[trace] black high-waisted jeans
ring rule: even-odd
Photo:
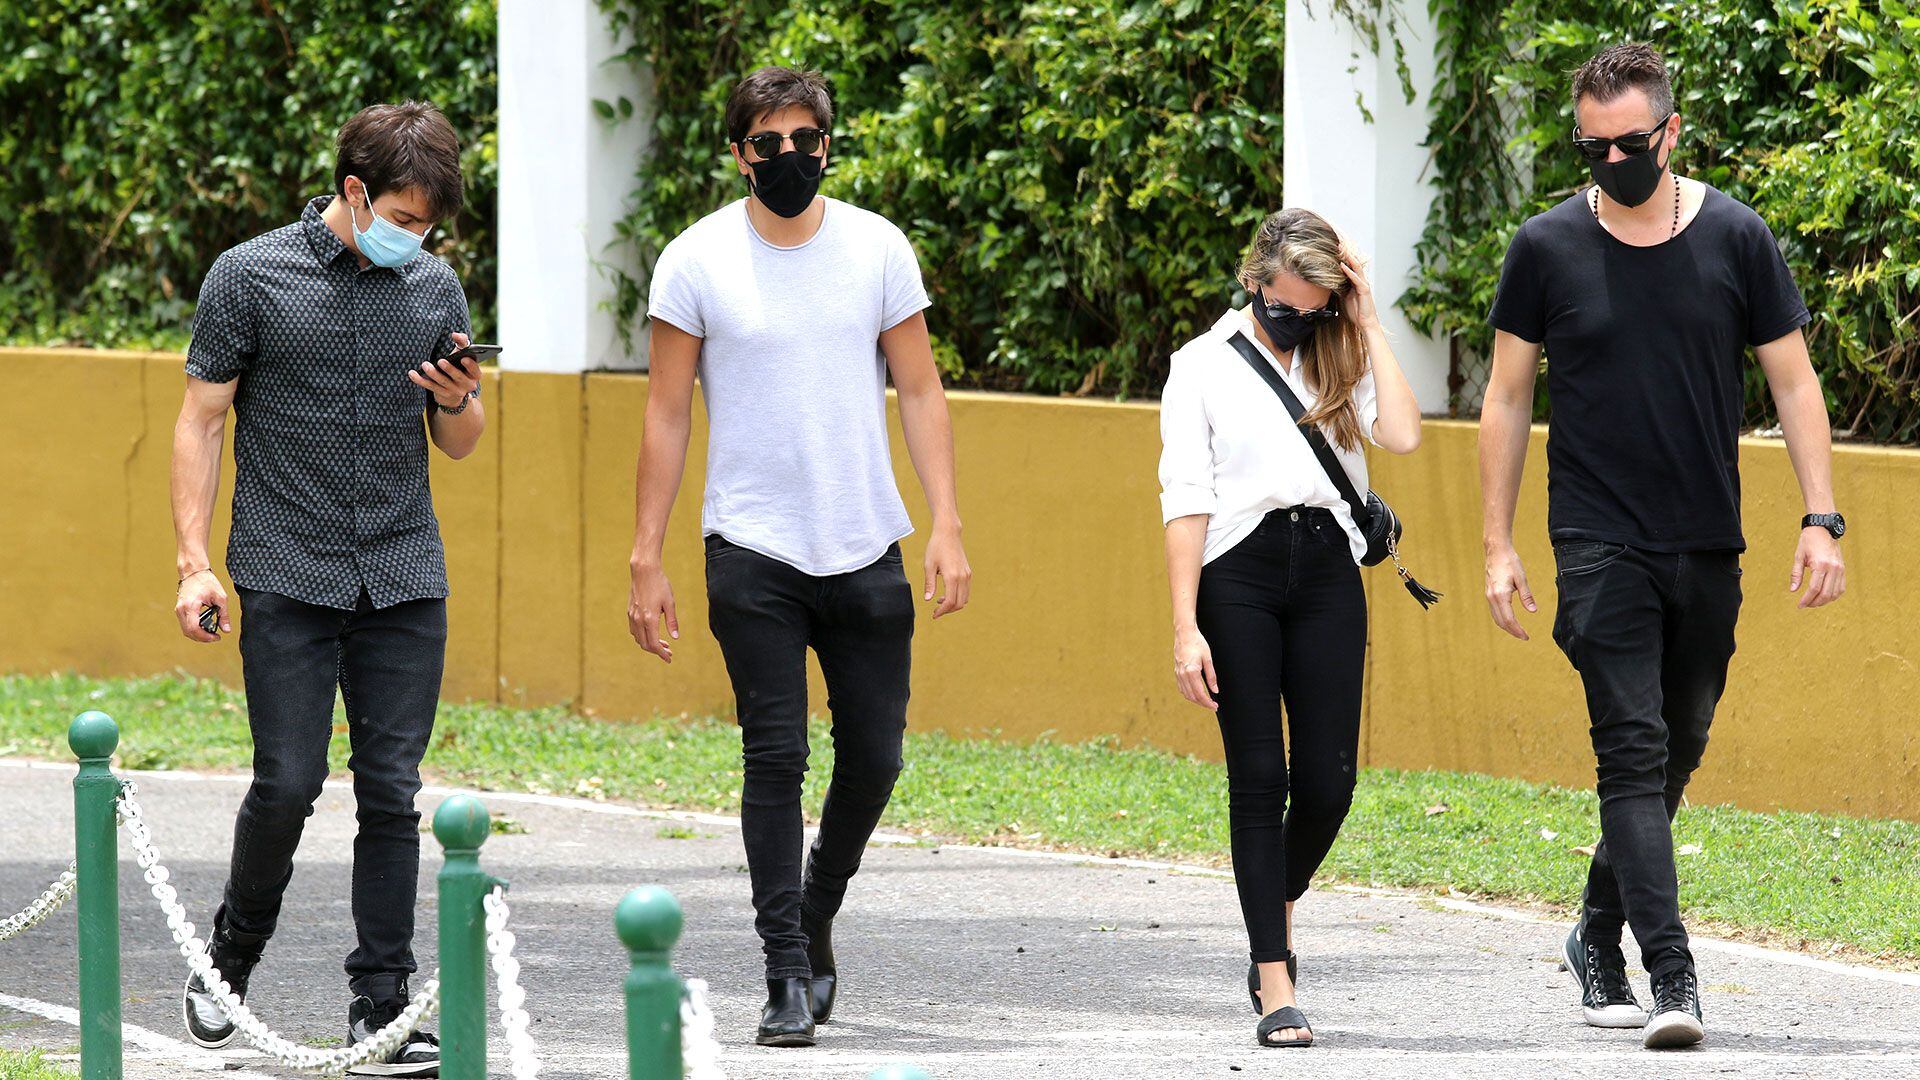
[[[1602,837],[1592,860],[1583,904],[1586,940],[1618,944],[1624,923],[1632,926],[1645,969],[1656,978],[1694,965],[1678,908],[1678,888],[1670,825],[1690,778],[1702,760],[1714,711],[1725,685],[1742,595],[1737,551],[1658,553],[1600,540],[1560,540],[1554,546],[1559,597],[1553,636],[1583,678],[1596,761]]]
[[[811,976],[800,907],[829,918],[836,914],[899,774],[909,692],[910,648],[916,614],[897,543],[872,565],[850,572],[820,578],[711,534],[705,543],[710,622],[734,688],[743,748],[742,833],[768,978]],[[835,763],[817,831],[802,877],[802,784],[809,758],[806,652],[810,646],[818,656],[828,692]]]
[[[1333,842],[1351,804],[1354,787],[1367,629],[1366,595],[1344,531],[1325,508],[1296,507],[1269,512],[1252,534],[1203,568],[1197,594],[1196,621],[1211,650],[1219,684],[1218,713],[1228,772],[1231,849],[1237,887],[1254,962],[1275,962],[1286,958],[1288,937],[1285,904],[1302,895]]]
[[[253,778],[237,817],[229,877],[215,922],[243,954],[256,954],[275,930],[305,822],[327,778],[336,686],[345,700],[358,828],[353,847],[352,910],[358,942],[345,964],[352,992],[385,1004],[406,1000],[400,988],[416,966],[411,944],[414,932],[420,837],[415,799],[421,785],[418,769],[433,730],[441,684],[447,631],[445,600],[423,599],[375,609],[364,591],[355,610],[335,610],[275,594],[241,588],[240,650],[253,744]]]

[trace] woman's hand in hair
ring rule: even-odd
[[[1175,668],[1176,680],[1183,695],[1187,700],[1211,710],[1217,711],[1218,706],[1213,696],[1220,692],[1209,645],[1197,628],[1182,628],[1176,632],[1175,655]]]
[[[1378,325],[1378,316],[1373,293],[1358,256],[1350,251],[1343,253],[1341,266],[1352,286],[1343,299],[1344,313],[1359,328],[1364,331]]]

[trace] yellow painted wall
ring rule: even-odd
[[[1077,739],[1104,735],[1217,757],[1217,728],[1174,690],[1156,497],[1157,415],[1154,406],[959,393],[952,395],[966,544],[978,578],[966,613],[918,626],[912,723],[969,734]],[[467,461],[434,460],[433,481],[453,586],[447,696],[533,704],[564,702],[609,718],[728,709],[725,669],[707,631],[698,526],[705,416],[697,414],[693,453],[675,511],[667,561],[683,627],[671,667],[641,652],[625,631],[634,465],[648,385],[642,376],[510,374],[488,377],[489,435]],[[1920,596],[1920,571],[1895,551],[1901,515],[1920,505],[1920,452],[1843,446],[1836,453],[1836,488],[1848,518],[1849,597],[1825,611],[1797,612],[1784,586],[1800,503],[1783,447],[1751,440],[1741,447],[1750,551],[1739,653],[1696,791],[1700,800],[1920,818],[1920,627],[1907,611]],[[184,641],[171,618],[173,551],[165,487],[172,427],[184,381],[178,355],[0,348],[0,551],[0,670],[126,674],[179,668],[238,682],[235,649]],[[1515,642],[1493,629],[1482,602],[1473,424],[1434,422],[1419,455],[1375,460],[1375,481],[1409,523],[1408,558],[1421,579],[1450,595],[1436,610],[1421,611],[1386,570],[1367,574],[1375,602],[1363,755],[1367,764],[1475,770],[1583,786],[1593,779],[1578,681],[1549,639],[1554,588],[1544,532],[1544,436],[1536,432],[1517,530],[1543,611],[1527,620],[1535,640]],[[916,586],[927,520],[895,418],[895,467],[920,533],[905,544]],[[215,551],[223,548],[229,476],[216,523]]]

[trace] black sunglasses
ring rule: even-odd
[[[798,128],[786,137],[776,132],[764,132],[742,138],[741,144],[751,147],[761,159],[769,159],[780,153],[783,143],[790,139],[795,150],[803,155],[812,155],[819,152],[828,134],[825,130],[818,128]]]
[[[1612,138],[1582,137],[1576,134],[1572,141],[1579,153],[1589,160],[1597,162],[1605,160],[1609,155],[1610,147],[1617,146],[1626,155],[1644,154],[1664,132],[1674,113],[1670,113],[1653,128],[1644,132],[1631,133]]]
[[[1315,309],[1299,309],[1287,304],[1268,301],[1262,289],[1257,294],[1260,303],[1264,306],[1269,317],[1277,319],[1290,313],[1312,322],[1330,321],[1339,317],[1338,294],[1330,297],[1325,306]]]

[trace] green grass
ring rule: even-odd
[[[58,1066],[43,1059],[41,1051],[33,1050],[22,1052],[0,1049],[0,1080],[73,1080],[77,1075],[77,1070]]]
[[[1121,749],[1110,742],[1014,744],[918,732],[908,734],[907,765],[885,823],[934,838],[1227,864],[1225,773],[1218,764],[1149,749]],[[1690,922],[1799,946],[1832,946],[1898,963],[1920,959],[1920,823],[1695,806],[1684,809],[1675,829],[1683,896]],[[1322,872],[1327,880],[1426,889],[1565,907],[1577,898],[1587,862],[1579,848],[1598,838],[1597,805],[1592,793],[1469,774],[1363,770],[1352,813]],[[707,718],[628,723],[592,719],[561,708],[521,709],[469,704],[444,706],[425,769],[443,781],[482,788],[572,795],[730,814],[739,808],[739,742],[732,723]],[[250,755],[243,696],[210,681],[178,677],[102,680],[71,676],[0,676],[0,753],[66,759],[65,725],[81,709],[102,708],[122,723],[121,763],[130,768],[246,768]],[[831,741],[817,724],[807,805],[817,807],[830,771]],[[333,766],[343,770],[348,747],[344,736],[332,744]]]

